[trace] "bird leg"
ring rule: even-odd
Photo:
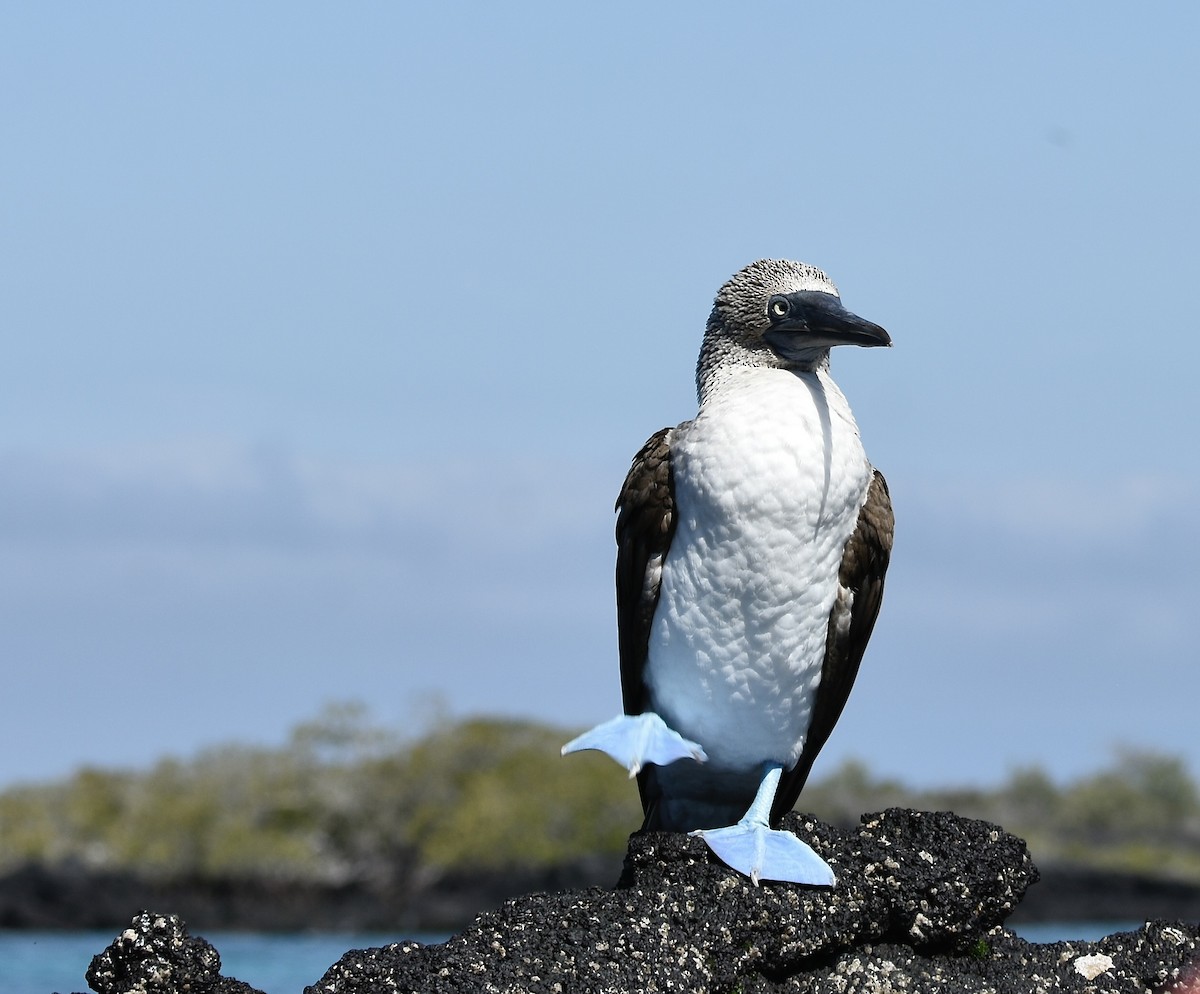
[[[777,763],[765,763],[762,781],[755,798],[746,814],[736,825],[724,828],[692,831],[690,835],[702,837],[711,850],[726,864],[750,878],[756,887],[762,878],[809,885],[833,886],[836,879],[830,866],[806,844],[790,832],[770,829],[769,815],[782,772],[782,766]]]
[[[684,738],[672,729],[655,712],[645,712],[638,715],[621,715],[595,727],[562,746],[561,754],[591,749],[602,751],[629,770],[629,776],[634,778],[646,763],[664,766],[680,759],[689,758],[698,762],[704,762],[708,759],[701,745]]]

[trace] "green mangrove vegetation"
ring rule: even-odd
[[[478,718],[441,724],[410,738],[375,726],[361,707],[339,704],[294,730],[284,745],[274,748],[227,745],[186,760],[164,759],[144,771],[83,769],[61,782],[12,787],[0,794],[0,873],[33,863],[135,873],[152,878],[277,878],[332,883],[403,878],[413,874],[477,868],[493,870],[565,863],[590,854],[623,852],[628,834],[641,823],[636,789],[609,759],[592,753],[561,759],[558,748],[575,732],[524,721]],[[825,820],[848,827],[863,813],[895,805],[947,810],[992,821],[1027,839],[1038,863],[1065,862],[1200,881],[1200,794],[1180,759],[1125,749],[1107,768],[1072,783],[1056,784],[1039,768],[1017,770],[997,788],[915,791],[896,781],[874,778],[861,763],[848,762],[809,783],[799,806]]]

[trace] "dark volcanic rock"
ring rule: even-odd
[[[101,954],[94,957],[86,975],[87,982],[97,994],[185,994],[262,994],[245,983],[220,976],[220,956],[214,947],[202,938],[192,937],[178,917],[142,913],[135,918],[128,929]]]
[[[536,894],[510,901],[440,946],[409,942],[346,953],[306,994],[380,994],[388,992],[788,991],[841,993],[859,991],[983,992],[1192,990],[1200,926],[1156,923],[1093,943],[1027,944],[1001,925],[1038,874],[1023,843],[995,826],[950,815],[894,809],[865,817],[858,831],[845,832],[791,814],[784,823],[831,863],[839,879],[834,889],[768,883],[757,887],[716,860],[700,840],[677,834],[647,833],[633,836],[618,887],[554,895]],[[190,939],[176,920],[142,916],[89,971],[89,982],[99,994],[157,990],[249,994],[244,984],[223,980],[201,940]],[[188,987],[151,969],[148,951],[159,945],[182,959],[171,977],[191,977]],[[118,984],[118,964],[124,976],[154,976],[154,983]]]
[[[346,954],[310,992],[531,990],[598,991],[769,989],[804,977],[829,979],[840,955],[872,943],[891,943],[917,957],[952,952],[1003,920],[1038,875],[1022,842],[992,826],[945,814],[893,810],[866,818],[858,832],[845,833],[791,814],[784,822],[833,865],[839,884],[831,889],[765,883],[758,888],[714,859],[702,841],[678,834],[648,833],[633,836],[619,888],[556,896],[534,895],[511,902],[440,947],[407,943]]]
[[[943,946],[1002,922],[1038,874],[1022,841],[987,823],[962,819],[951,814],[892,810],[865,818],[859,831],[848,834],[792,813],[783,822],[832,865],[839,882],[834,888],[801,887],[767,882],[758,887],[718,862],[701,840],[675,833],[644,833],[632,837],[618,891],[603,903],[619,902],[627,911],[631,893],[657,909],[664,909],[674,925],[693,935],[716,932],[715,939],[753,948],[777,970],[787,970],[815,956],[866,941],[887,940],[906,942],[920,948]]]

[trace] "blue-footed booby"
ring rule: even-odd
[[[637,775],[646,828],[699,834],[724,862],[751,878],[833,886],[834,872],[810,847],[788,832],[772,828],[795,803],[817,755],[843,710],[879,610],[892,542],[893,519],[886,482],[867,460],[849,404],[829,374],[829,350],[836,345],[889,346],[889,333],[843,308],[835,283],[813,265],[761,259],[737,273],[719,290],[703,336],[696,376],[699,410],[694,419],[655,433],[635,457],[618,499],[616,580],[620,664],[624,713],[564,745],[563,752],[600,748]]]

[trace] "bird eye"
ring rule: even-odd
[[[769,299],[768,306],[768,310],[769,314],[772,319],[780,319],[787,316],[790,310],[790,303],[786,297],[777,295]]]

